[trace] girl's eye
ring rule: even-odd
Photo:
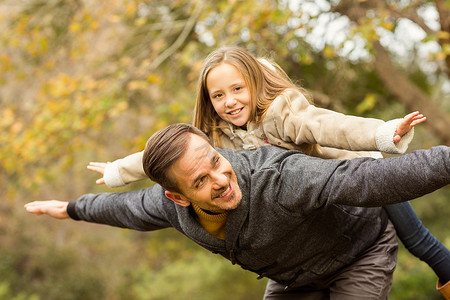
[[[212,97],[212,99],[217,99],[221,97],[223,95],[221,94],[214,94]]]
[[[236,86],[235,91],[237,91],[241,90],[241,87],[237,87]]]

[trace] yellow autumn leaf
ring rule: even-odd
[[[440,39],[450,39],[450,33],[445,31],[438,31],[437,33],[437,37]]]
[[[382,27],[390,31],[392,31],[394,27],[394,24],[393,23],[389,21],[386,21],[382,23]]]
[[[152,74],[147,77],[147,81],[151,83],[157,83],[157,84],[161,83],[161,78],[158,76],[154,74]]]
[[[361,102],[357,105],[356,110],[358,114],[361,114],[365,112],[369,111],[373,109],[377,101],[377,99],[376,94],[374,94],[370,93],[366,95],[362,102]]]
[[[127,5],[126,6],[126,10],[125,8],[126,15],[131,16],[136,12],[136,5],[134,4],[129,4]]]
[[[73,33],[81,31],[82,27],[82,25],[78,22],[73,22],[75,23],[71,23],[69,27],[69,31]]]
[[[449,56],[447,55],[450,55],[450,44],[448,43],[446,43],[442,45],[442,51],[445,55]]]
[[[335,56],[335,52],[333,48],[329,46],[325,46],[322,52],[323,53],[325,57],[329,58],[333,58]]]

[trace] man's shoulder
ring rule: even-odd
[[[306,156],[305,154],[299,151],[295,150],[289,150],[281,148],[274,146],[262,146],[254,150],[239,150],[239,151],[227,149],[216,148],[218,152],[228,160],[232,164],[235,171],[247,168],[253,169],[257,169],[269,167],[273,167],[287,159],[291,158],[296,158],[300,159]]]

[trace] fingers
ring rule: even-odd
[[[46,213],[46,206],[48,206],[48,204],[44,203],[49,201],[47,201],[33,201],[35,202],[28,203],[24,205],[24,209],[25,208],[27,212],[32,213],[37,215],[41,215]]]
[[[69,218],[67,212],[67,208],[68,202],[64,202],[55,200],[50,200],[46,201],[36,201],[29,203],[25,204],[24,207],[26,211],[33,214],[38,215],[46,214],[52,217],[59,219],[64,219]]]
[[[108,163],[96,162],[90,162],[89,165],[90,166],[100,167],[105,168],[107,164]]]
[[[422,115],[418,115],[417,118],[414,119],[410,124],[411,127],[415,127],[414,126],[423,122],[426,121],[426,117],[425,117]]]
[[[411,120],[418,115],[419,115],[419,111],[415,111],[415,112],[410,113],[404,117],[404,120]]]
[[[419,111],[415,111],[417,112],[413,112],[407,115],[403,118],[403,122],[407,124],[412,127],[425,121],[426,121],[426,117],[424,117],[424,115],[419,113]]]
[[[398,143],[401,139],[401,136],[397,134],[396,134],[393,139],[394,143]]]
[[[99,173],[103,175],[104,173],[105,168],[107,164],[105,163],[94,162],[90,162],[86,169],[88,169],[95,172]]]
[[[94,162],[90,162],[86,169],[96,172],[102,175],[104,175],[104,171],[107,164],[107,163]],[[105,182],[103,178],[101,178],[96,181],[96,184],[100,185],[105,184]]]
[[[35,207],[27,206],[29,207],[25,206],[26,211],[33,214],[38,215],[42,215],[43,213],[38,209],[40,208]]]

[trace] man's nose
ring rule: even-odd
[[[228,178],[225,174],[219,172],[215,172],[212,177],[213,181],[213,185],[215,189],[220,189],[228,186],[229,185]]]

